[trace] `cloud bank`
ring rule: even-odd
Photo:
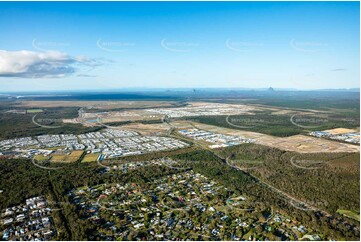
[[[33,78],[57,78],[67,76],[79,71],[84,67],[93,68],[97,66],[102,65],[101,61],[82,56],[73,57],[65,53],[56,51],[37,52],[24,50],[18,51],[12,51],[0,50],[0,77],[10,77]]]

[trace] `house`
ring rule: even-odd
[[[3,224],[6,225],[10,224],[15,220],[12,218],[7,218],[9,219],[4,219]]]

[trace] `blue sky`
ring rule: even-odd
[[[156,2],[93,2],[89,3],[61,2],[43,3],[0,2],[0,9],[0,91],[33,90],[70,90],[93,89],[113,89],[135,87],[162,87],[166,88],[191,87],[262,88],[271,86],[277,88],[320,89],[325,88],[359,88],[360,73],[359,50],[359,2]]]

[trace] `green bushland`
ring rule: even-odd
[[[360,153],[318,153],[302,154],[294,152],[283,151],[278,149],[254,144],[242,144],[242,145],[224,148],[219,150],[219,154],[223,157],[227,157],[235,164],[241,167],[251,166],[256,168],[247,170],[247,171],[262,180],[294,196],[315,206],[326,210],[335,214],[338,208],[353,210],[358,210],[360,201],[360,182],[359,177],[360,167],[359,163],[360,157]],[[241,161],[263,161],[256,164],[245,164]]]
[[[297,115],[293,118],[301,120],[301,121],[297,123],[308,128],[304,128],[295,125],[290,121],[291,115],[276,115],[268,112],[257,112],[253,115],[249,114],[245,115],[219,116],[211,116],[189,117],[183,119],[211,125],[234,129],[256,132],[282,137],[286,137],[299,134],[306,134],[312,131],[323,130],[337,128],[355,128],[359,126],[359,120],[355,118],[346,119],[346,117],[342,115],[330,115],[326,116],[324,115],[320,116],[314,115]]]

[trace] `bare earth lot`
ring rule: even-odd
[[[122,129],[139,132],[140,133],[143,135],[147,135],[158,134],[158,135],[162,134],[166,134],[170,126],[164,123],[156,124],[148,124],[134,123],[130,123],[132,124],[121,125]]]
[[[334,128],[336,129],[325,130],[325,132],[328,132],[334,135],[343,134],[348,133],[355,132],[357,131],[353,129],[339,128]]]
[[[85,113],[83,114],[83,118],[87,120],[93,120],[97,119],[98,120],[102,123],[121,122],[130,121],[151,120],[157,120],[161,119],[164,115],[147,113],[141,110],[130,110],[132,111],[111,112],[89,113]],[[69,120],[64,120],[65,123]]]
[[[254,143],[262,145],[278,148],[283,150],[292,151],[303,153],[338,152],[359,152],[361,148],[357,145],[348,144],[319,138],[302,135],[297,135],[289,137],[277,137],[254,132],[230,129],[211,125],[187,121],[177,121],[170,124],[178,130],[195,128],[228,135],[238,135],[247,138],[257,139]],[[144,135],[155,134],[166,134],[170,127],[166,124],[163,123],[159,124],[131,124],[123,125],[121,129],[136,131]]]

